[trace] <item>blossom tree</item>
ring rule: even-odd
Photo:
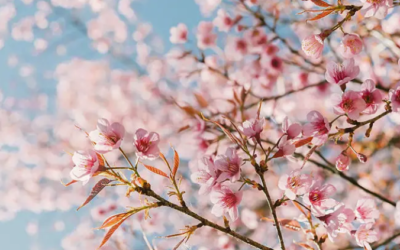
[[[90,49],[103,56],[101,60],[74,57],[60,63],[51,75],[58,83],[54,110],[37,110],[32,120],[16,107],[19,101],[6,99],[1,114],[5,148],[1,156],[7,162],[4,175],[7,179],[5,186],[15,186],[21,195],[41,204],[47,198],[55,209],[77,206],[80,213],[97,201],[103,200],[79,226],[63,243],[65,249],[213,249],[385,249],[400,243],[400,177],[399,168],[400,114],[400,21],[399,2],[391,0],[298,0],[195,0],[204,19],[193,28],[183,22],[170,28],[170,37],[164,41],[170,49],[164,54],[159,36],[152,31],[151,25],[140,20],[131,1],[36,1],[37,12],[14,23],[10,33],[13,39],[33,43],[38,53],[49,51],[54,38],[64,32],[62,25],[73,27],[90,41]],[[0,8],[0,19],[12,23],[17,8],[12,0]],[[12,205],[25,210],[23,198],[12,203],[0,204],[0,212],[12,212]],[[38,28],[49,32],[47,40],[37,38],[33,31]],[[41,195],[41,188],[50,187],[48,197]],[[19,160],[28,165],[14,172]],[[61,15],[63,22],[54,20],[51,25],[43,24]],[[115,66],[115,62],[125,65],[123,70]],[[54,182],[69,179],[63,186]],[[67,48],[57,46],[60,54]],[[101,230],[89,234],[92,227]],[[2,36],[9,35],[5,26]]]

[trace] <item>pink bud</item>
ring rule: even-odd
[[[324,42],[325,36],[322,35],[322,32],[321,34],[315,35],[311,35],[305,38],[302,42],[302,49],[305,54],[310,57],[317,59],[320,57],[321,57],[323,50],[324,46]]]
[[[368,159],[367,156],[363,155],[365,154],[358,153],[357,156],[359,160],[361,163],[365,163]]]

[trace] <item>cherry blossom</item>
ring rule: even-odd
[[[170,30],[171,35],[170,36],[170,42],[176,44],[182,44],[187,42],[187,38],[188,32],[186,25],[182,23],[181,23],[176,26],[177,27],[172,27]]]
[[[341,203],[336,206],[332,212],[328,213],[324,215],[317,218],[322,221],[324,225],[327,230],[329,238],[333,241],[333,239],[337,237],[338,233],[350,233],[353,229],[353,227],[351,223],[354,221],[355,215],[353,211],[349,208],[345,207],[345,205]]]
[[[218,28],[220,32],[221,31],[224,32],[228,32],[232,27],[234,25],[234,21],[228,14],[225,10],[221,9],[219,9],[217,13],[217,16],[213,21],[214,26]]]
[[[216,185],[218,177],[220,173],[216,168],[214,164],[214,159],[210,156],[205,156],[201,159],[200,163],[196,172],[192,173],[191,178],[191,180],[195,183],[200,184],[200,188],[199,193],[200,195],[204,195],[210,193],[212,188]]]
[[[265,121],[266,120],[258,118],[256,119],[245,120],[240,128],[241,132],[246,136],[249,138],[254,138],[256,139],[260,137],[260,134],[263,130],[264,125]]]
[[[363,6],[360,12],[364,17],[370,17],[375,16],[375,17],[380,19],[384,19],[388,13],[389,8],[393,5],[393,0],[360,0],[363,4]]]
[[[348,170],[351,162],[351,160],[350,158],[344,150],[337,158],[336,161],[336,169],[340,171],[343,171]]]
[[[377,218],[378,220],[380,214],[376,207],[374,200],[369,198],[365,198],[357,201],[357,205],[355,210],[355,214],[358,220],[363,223],[374,223]]]
[[[347,114],[349,118],[353,120],[357,120],[360,116],[361,113],[366,109],[367,105],[363,99],[361,98],[360,94],[354,91],[346,91],[342,96],[338,94],[334,94],[332,97],[332,101],[334,106],[334,111],[335,113],[340,115]]]
[[[372,223],[367,223],[365,224],[361,224],[359,228],[357,230],[355,234],[355,237],[358,245],[368,250],[372,250],[372,248],[370,245],[370,243],[372,243],[378,240],[378,233],[374,230],[371,229],[373,225]]]
[[[295,145],[293,145],[292,141],[288,140],[288,135],[283,135],[285,136],[282,136],[279,142],[278,146],[279,152],[278,150],[277,155],[288,156],[288,155],[292,155],[295,151],[296,150]]]
[[[323,117],[318,111],[312,111],[307,114],[307,120],[310,122],[303,126],[303,132],[304,136],[308,136],[306,137],[312,136],[313,138],[311,142],[316,145],[321,145],[325,143],[325,142],[328,138],[328,134],[330,130],[330,125],[327,119],[328,118]]]
[[[280,177],[278,186],[281,190],[285,191],[285,196],[292,200],[296,200],[296,196],[304,195],[303,194],[307,193],[312,183],[312,178],[309,176],[305,174],[300,174],[301,170],[297,169],[298,170],[294,170],[289,174],[291,175],[284,174]]]
[[[83,185],[87,184],[90,179],[99,168],[99,161],[95,151],[88,149],[90,150],[84,151],[76,151],[73,155],[72,160],[75,165],[73,169],[70,171],[70,175],[73,180],[82,181]]]
[[[391,102],[391,106],[393,111],[396,112],[400,112],[400,85],[398,85],[395,89],[391,89],[389,93],[389,98]]]
[[[359,35],[357,34],[346,34],[343,38],[339,50],[341,54],[344,58],[351,58],[357,55],[362,51],[363,47],[363,42]]]
[[[160,140],[160,137],[158,133],[154,132],[148,132],[147,130],[139,128],[136,132],[134,136],[134,140],[133,144],[135,145],[137,151],[136,152],[137,157],[144,159],[152,160],[156,159],[159,155],[160,150],[159,149],[158,144]]]
[[[337,201],[329,197],[331,196],[336,192],[336,188],[332,185],[330,184],[326,184],[322,185],[319,181],[316,182],[314,182],[310,189],[308,193],[303,196],[303,200],[305,204],[311,206],[311,210],[314,215],[317,216],[322,216],[325,214],[325,210],[333,207],[337,205]]]
[[[324,39],[325,39],[324,35],[320,34],[316,35],[311,35],[302,40],[302,49],[305,54],[310,57],[317,59],[321,57],[323,52],[324,46]]]
[[[204,49],[209,48],[215,45],[216,39],[217,39],[217,35],[213,33],[213,25],[211,22],[207,22],[203,21],[198,26],[196,36],[197,40],[197,44],[200,49]]]
[[[99,153],[106,153],[112,151],[120,146],[125,133],[124,127],[119,123],[112,123],[111,125],[107,119],[102,118],[98,120],[97,125],[97,129],[89,133],[89,139],[95,144],[94,149]]]
[[[242,192],[238,192],[234,193],[229,187],[225,186],[220,186],[218,187],[214,187],[210,195],[210,200],[214,205],[211,212],[216,216],[220,217],[226,213],[228,213],[232,221],[238,220],[238,207],[242,199]]]
[[[325,74],[325,78],[329,83],[334,84],[340,85],[345,84],[350,81],[356,78],[360,71],[360,67],[356,66],[355,65],[354,59],[347,59],[349,60],[345,60],[342,64],[331,61],[327,64],[327,70]]]
[[[292,139],[296,138],[302,131],[302,126],[298,123],[294,123],[292,124],[288,118],[289,117],[285,117],[285,118],[282,124],[282,129],[283,133],[287,134],[289,140]]]
[[[226,150],[226,151],[224,155],[218,155],[215,160],[215,168],[219,170],[221,172],[218,178],[219,183],[220,182],[230,178],[231,182],[235,182],[239,180],[240,179],[241,169],[242,159],[238,156],[236,150],[231,147]]]
[[[379,90],[375,88],[375,84],[372,80],[368,79],[362,84],[361,89],[361,95],[362,99],[366,102],[367,108],[362,112],[365,114],[372,114],[376,113],[377,110],[382,101],[382,96]]]

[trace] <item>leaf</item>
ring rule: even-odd
[[[97,153],[96,154],[99,161],[100,166],[105,166],[104,157],[103,159],[102,155],[101,155]]]
[[[305,243],[295,243],[298,245],[308,250],[314,250],[314,248],[313,248],[307,244]]]
[[[321,0],[311,0],[311,2],[312,2],[316,5],[322,7],[328,7],[333,6]]]
[[[110,228],[105,236],[102,241],[100,245],[97,249],[100,249],[110,238],[113,234],[119,227],[128,217],[127,217],[123,219],[119,222]]]
[[[283,150],[278,150],[272,157],[273,158],[277,158],[285,156],[284,155],[284,154]]]
[[[108,218],[103,222],[102,226],[101,226],[96,229],[105,229],[105,228],[113,226],[118,223],[122,220],[131,215],[133,214],[131,213],[121,213],[112,216]]]
[[[294,143],[295,147],[298,148],[300,147],[308,144],[312,141],[313,137],[308,137],[308,138],[300,140]]]
[[[315,21],[323,18],[329,15],[334,11],[332,10],[328,11],[325,11],[312,18],[307,20],[308,21]]]
[[[66,187],[67,187],[79,181],[75,180],[73,180],[67,183],[63,183],[65,182],[61,181],[61,184],[65,186]]]
[[[81,208],[89,203],[100,191],[108,184],[113,181],[106,178],[104,178],[97,182],[97,183],[92,189],[91,194],[89,196],[81,206],[77,208],[77,211]]]
[[[190,128],[190,125],[185,125],[187,126],[184,126],[178,129],[180,130],[176,131],[179,133],[186,130]]]
[[[142,163],[147,169],[154,173],[164,177],[169,178],[167,174],[161,170],[152,166],[146,165]]]
[[[208,102],[206,100],[201,94],[195,93],[194,92],[195,99],[196,97],[197,103],[201,106],[199,107],[206,108],[208,106]]]
[[[173,178],[175,178],[175,176],[177,172],[180,162],[179,156],[176,150],[174,148],[174,167],[172,173]]]
[[[299,231],[301,228],[301,226],[298,221],[289,219],[278,219],[280,225],[285,228],[292,231]],[[267,217],[262,217],[264,218],[260,218],[263,220],[274,223],[274,220]]]
[[[159,154],[160,158],[162,158],[165,163],[170,170],[171,170],[170,164],[169,163],[164,155],[160,152]]]

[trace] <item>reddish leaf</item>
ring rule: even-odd
[[[327,16],[333,12],[333,10],[328,10],[330,11],[325,11],[310,19],[307,20],[309,21],[315,21],[323,18]]]
[[[167,174],[159,169],[152,166],[146,165],[142,163],[147,169],[154,173],[164,177],[169,178]]]
[[[174,167],[172,173],[173,178],[174,178],[178,169],[180,162],[179,156],[176,150],[174,150]]]
[[[90,202],[103,188],[108,184],[113,181],[106,178],[104,178],[97,182],[97,183],[93,188],[90,195],[89,196],[81,206],[76,209],[78,210]]]
[[[185,126],[184,126],[180,128],[179,127],[178,133],[179,133],[190,128],[190,127],[191,126],[187,125]]]
[[[113,234],[119,227],[128,217],[127,217],[123,219],[109,229],[107,233],[103,239],[100,245],[97,249],[100,249],[110,238]]]
[[[164,155],[160,152],[159,154],[160,158],[162,158],[165,163],[170,170],[171,170],[171,168],[169,164],[169,163]]]
[[[96,153],[97,157],[99,161],[100,166],[105,166],[105,163],[103,158],[100,154]]]
[[[308,138],[300,140],[296,142],[294,143],[296,144],[294,144],[296,148],[299,148],[300,147],[308,144],[312,141],[313,137],[308,137]]]
[[[206,108],[208,105],[208,103],[204,97],[200,94],[194,93],[195,99],[196,97],[197,103],[201,106],[199,107]]]
[[[280,225],[285,228],[292,231],[298,231],[302,228],[301,227],[298,221],[289,219],[278,219]],[[267,217],[263,217],[262,220],[263,220],[274,223],[274,220]]]
[[[285,156],[284,155],[283,151],[281,150],[277,151],[272,157],[273,158],[277,158]]]
[[[124,220],[131,215],[133,214],[131,213],[121,213],[112,216],[108,218],[103,222],[102,226],[96,229],[105,229],[105,228],[113,226],[120,222],[122,220]]]
[[[333,6],[321,0],[311,0],[311,2],[312,2],[316,5],[322,7],[328,7]]]
[[[313,146],[310,150],[305,157],[301,168],[303,168],[306,163],[313,153],[317,148],[317,146]]]
[[[65,187],[69,187],[68,186],[73,184],[79,181],[75,180],[73,180],[67,183],[65,183],[61,181],[61,182]]]

